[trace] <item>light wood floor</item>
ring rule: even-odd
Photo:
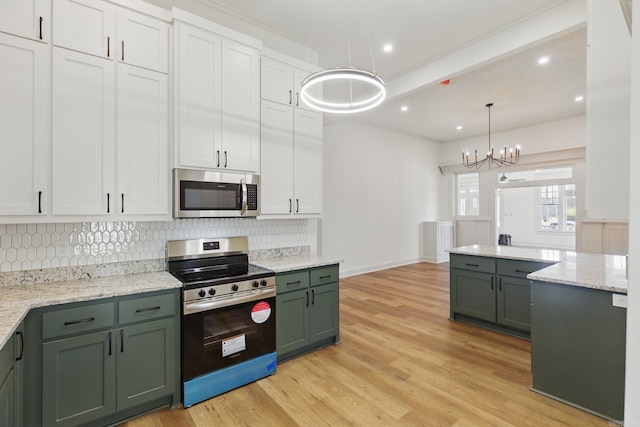
[[[449,320],[449,266],[420,263],[344,279],[340,281],[341,334],[342,344],[328,347],[279,365],[277,374],[219,396],[185,410],[163,410],[127,423],[126,427],[160,426],[344,426],[607,426],[608,422],[582,411],[529,391],[532,380],[530,369],[530,345],[527,341]]]

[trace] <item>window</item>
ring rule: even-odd
[[[457,175],[457,202],[458,216],[479,216],[479,173],[470,173],[468,174],[461,174]]]
[[[552,185],[539,187],[539,230],[544,231],[575,231],[576,200],[575,195],[575,184],[568,184],[566,185]]]

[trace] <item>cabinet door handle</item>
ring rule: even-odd
[[[42,191],[39,191],[38,194],[38,213],[42,213]]]
[[[314,305],[315,303],[315,290],[312,289],[312,300],[311,304]]]
[[[108,355],[111,356],[112,354],[112,332],[109,332],[108,336],[109,338],[109,351]]]
[[[153,311],[158,310],[162,307],[160,306],[157,306],[148,308],[140,309],[136,309],[136,313],[141,313]]]
[[[491,277],[491,290],[494,290],[494,277]]]
[[[124,48],[125,44],[124,40],[122,41],[121,42],[121,59],[123,62],[125,58],[124,55]]]
[[[123,192],[121,195],[121,213],[124,213],[124,199],[125,197]]]
[[[299,92],[296,92],[296,107],[299,106],[299,101],[300,95],[299,97]]]
[[[18,361],[22,360],[24,352],[24,336],[22,332],[20,331],[16,331],[16,336],[19,336],[20,338],[20,355],[14,359],[16,360],[14,361]]]
[[[110,213],[110,193],[107,193],[107,213]]]
[[[502,278],[499,278],[499,291],[502,291]]]
[[[306,291],[306,301],[307,299],[306,305],[308,308],[309,304],[309,291]]]
[[[95,320],[95,317],[89,317],[91,318],[86,318],[72,321],[64,322],[64,326],[68,326],[76,324],[87,323]]]
[[[468,266],[473,267],[479,267],[479,264],[474,264],[467,263],[464,265]]]
[[[220,167],[220,151],[218,150],[216,150],[217,164],[217,166],[215,167]]]
[[[42,40],[43,40],[43,18],[41,15],[39,18],[39,39]]]
[[[228,155],[227,151],[224,151],[225,158],[224,167],[226,168],[228,164]]]
[[[110,38],[108,35],[107,40],[107,57],[110,57]]]
[[[527,275],[531,273],[531,271],[517,270],[514,271],[517,273],[523,274],[527,274]]]
[[[320,276],[319,279],[322,280],[326,279],[331,278],[331,275],[327,275],[325,276]]]
[[[301,282],[299,279],[298,281],[292,282],[287,282],[287,286],[300,285],[301,283]]]
[[[292,200],[293,199],[289,198],[289,213],[292,213]]]
[[[292,102],[292,90],[289,90],[289,96],[290,98],[289,103],[291,106]]]
[[[299,199],[296,198],[296,213],[299,213]]]
[[[121,328],[120,335],[121,341],[121,345],[120,350],[121,348],[121,353],[125,352],[124,351],[124,333],[122,329]]]

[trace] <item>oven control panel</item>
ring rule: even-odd
[[[248,291],[254,291],[262,289],[275,288],[276,286],[275,276],[261,278],[208,286],[206,284],[198,288],[184,290],[184,301],[187,302],[205,299],[229,298],[236,294]]]

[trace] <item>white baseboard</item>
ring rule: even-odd
[[[428,257],[424,256],[420,258],[421,263],[422,262],[433,263],[437,264],[447,262],[449,261],[449,255],[447,254],[443,256],[433,257]]]
[[[415,259],[410,259],[398,261],[361,268],[357,269],[349,270],[340,270],[340,278],[344,278],[357,275],[364,274],[387,269],[416,263],[421,262],[421,258],[413,258]]]

